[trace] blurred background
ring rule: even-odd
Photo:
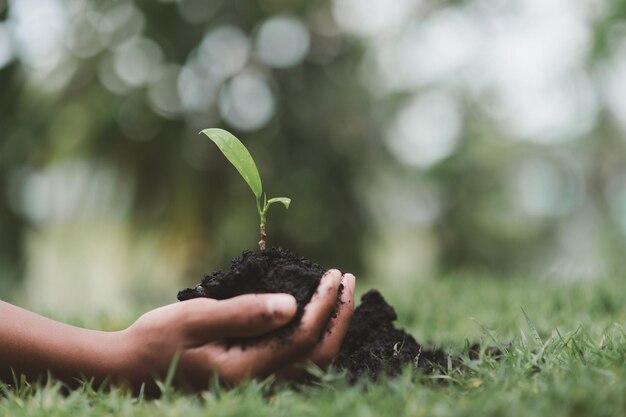
[[[205,273],[228,266],[230,258],[257,245],[258,220],[252,193],[214,145],[197,132],[206,127],[223,127],[238,135],[256,159],[268,195],[293,198],[289,212],[277,207],[269,214],[269,245],[285,246],[326,266],[354,272],[372,285],[388,283],[399,288],[461,271],[470,276],[490,275],[503,279],[523,275],[575,281],[623,272],[626,237],[626,2],[619,0],[477,0],[455,1],[403,0],[259,0],[98,1],[92,0],[0,0],[0,297],[42,310],[89,314],[174,301],[177,289],[197,282]]]

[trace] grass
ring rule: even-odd
[[[383,292],[398,311],[401,325],[410,330],[420,342],[425,341],[448,347],[453,352],[462,352],[466,340],[501,346],[507,352],[500,362],[486,356],[473,361],[466,358],[463,368],[444,376],[412,376],[408,371],[402,377],[367,386],[348,386],[341,375],[327,374],[318,385],[293,389],[272,381],[252,382],[231,390],[216,388],[199,395],[184,394],[170,389],[160,400],[142,400],[118,388],[99,393],[86,384],[82,389],[65,393],[58,383],[35,387],[24,383],[14,390],[3,389],[0,399],[0,415],[21,416],[161,416],[359,416],[605,416],[626,414],[626,308],[620,277],[581,283],[559,283],[530,279],[503,280],[470,278],[459,276],[418,284],[412,289],[383,288]]]

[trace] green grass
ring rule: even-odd
[[[382,290],[389,301],[397,307],[401,324],[412,332],[418,340],[448,347],[453,352],[462,352],[466,339],[501,346],[507,350],[505,356],[500,362],[485,356],[475,361],[466,360],[463,368],[446,376],[411,376],[409,372],[399,378],[368,386],[348,386],[340,375],[327,374],[319,385],[294,390],[271,381],[253,382],[231,390],[215,388],[199,395],[190,395],[170,390],[159,400],[136,399],[120,388],[98,393],[88,386],[64,395],[58,383],[35,388],[23,383],[19,389],[0,394],[0,415],[21,416],[41,415],[50,416],[161,416],[384,416],[605,416],[626,414],[626,307],[620,277],[575,284],[555,283],[531,279],[502,280],[490,279],[475,279],[459,276],[415,285],[413,289],[392,287]]]

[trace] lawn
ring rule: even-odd
[[[295,389],[271,381],[255,382],[230,390],[217,388],[199,395],[183,394],[170,389],[159,401],[134,398],[119,388],[99,393],[87,386],[64,395],[58,384],[51,383],[44,387],[21,386],[16,392],[4,388],[0,398],[0,415],[21,416],[41,415],[52,416],[123,416],[127,415],[222,416],[446,416],[450,415],[511,416],[593,416],[622,415],[626,414],[626,334],[624,330],[626,312],[620,276],[588,282],[558,283],[535,279],[478,279],[460,275],[421,283],[411,289],[388,286],[380,289],[398,310],[399,324],[412,332],[419,342],[428,342],[448,349],[454,354],[462,354],[466,340],[499,347],[506,352],[500,361],[484,355],[476,361],[466,358],[461,369],[439,376],[412,375],[408,370],[402,377],[377,384],[349,386],[341,375],[327,373],[319,384]]]

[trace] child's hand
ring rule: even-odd
[[[214,373],[227,382],[236,383],[249,378],[263,377],[276,372],[281,376],[293,378],[299,376],[303,372],[293,365],[309,361],[321,366],[329,364],[337,355],[354,309],[354,276],[350,274],[343,275],[337,270],[331,270],[324,275],[316,292],[307,306],[300,325],[289,339],[265,342],[244,347],[236,346],[227,347],[222,343],[225,339],[252,337],[267,333],[289,323],[296,311],[296,301],[292,296],[285,294],[250,294],[219,301],[214,299],[200,298],[169,305],[146,313],[123,333],[128,354],[120,374],[136,386],[143,382],[150,383],[155,377],[163,379],[177,353],[179,357],[176,378],[176,382],[198,388],[207,387]],[[338,291],[343,283],[343,287],[338,304]],[[337,314],[331,320],[333,310]]]

